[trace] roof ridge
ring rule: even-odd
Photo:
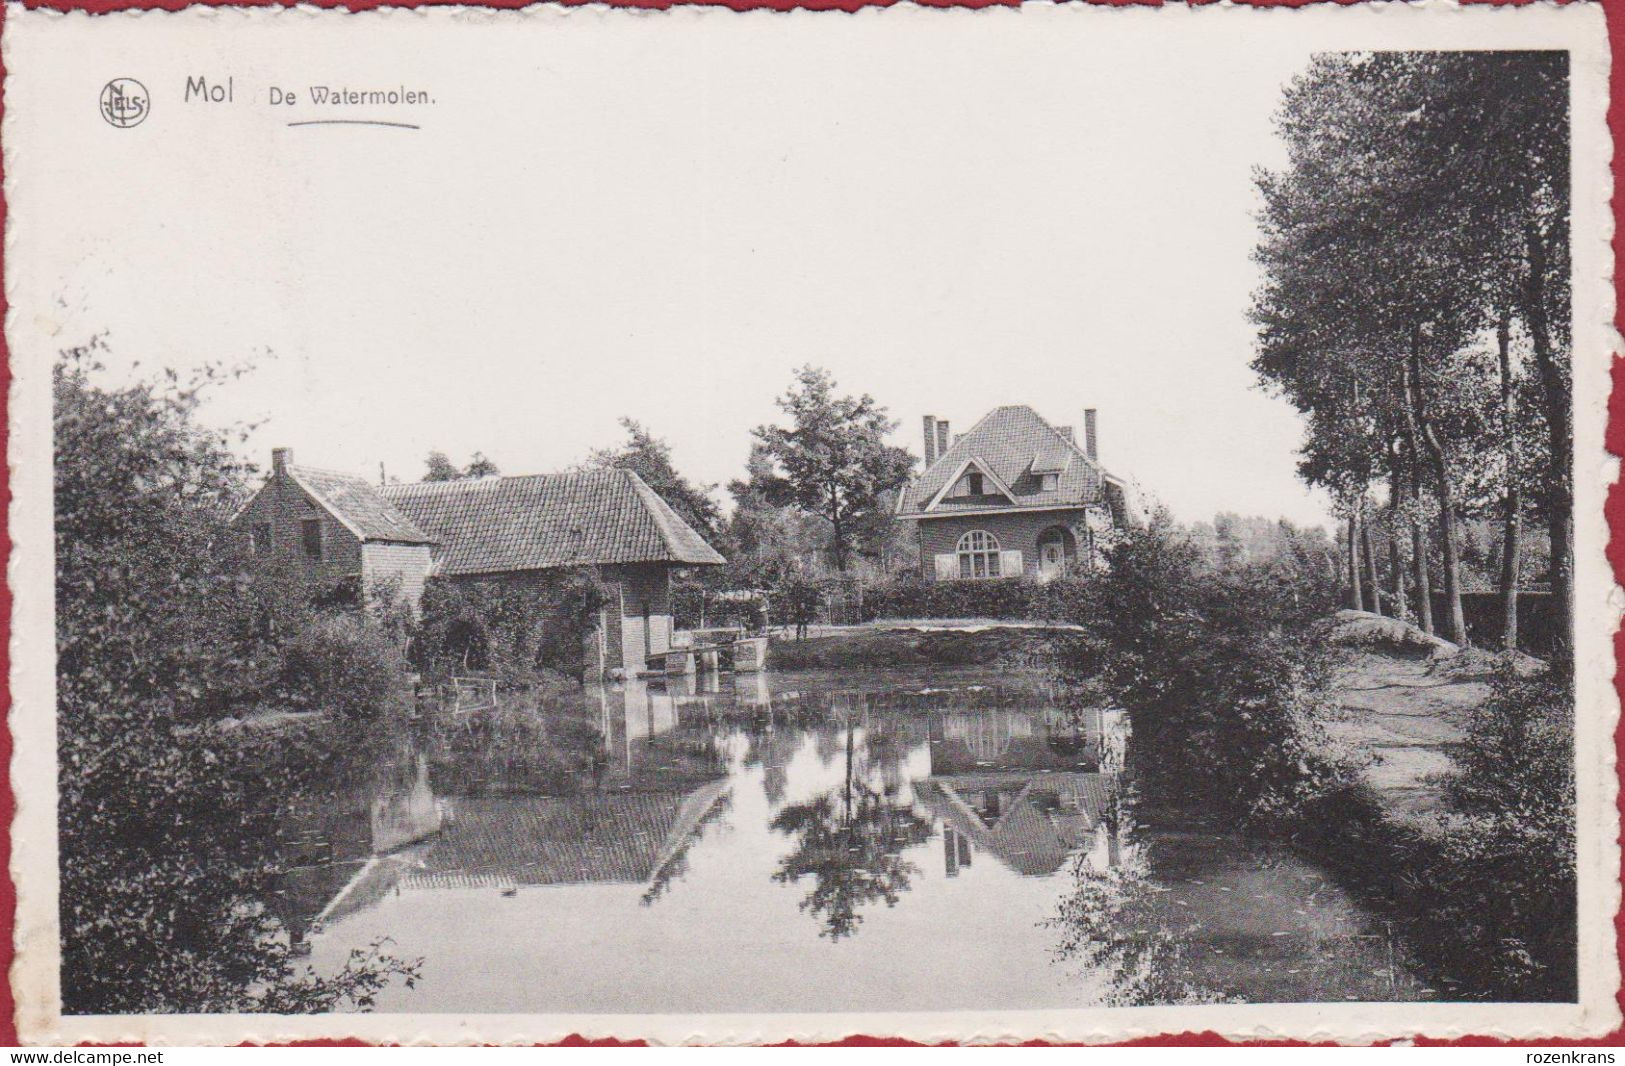
[[[472,478],[459,478],[431,481],[399,482],[382,487],[387,491],[407,491],[412,490],[447,491],[485,485],[494,485],[508,482],[535,481],[563,481],[580,478],[601,477],[622,472],[625,468],[610,468],[579,470],[549,473],[519,474],[495,474]]]
[[[1022,405],[1027,407],[1042,424],[1058,439],[1072,449],[1077,455],[1093,465],[1104,477],[1107,473],[1099,460],[1088,455],[1087,451],[1072,438],[1061,432],[1057,427],[1030,405]]]
[[[286,469],[293,471],[302,471],[310,473],[341,477],[359,481],[370,485],[369,481],[365,478],[352,472],[323,467],[312,466],[305,464],[287,464]]]
[[[653,521],[657,531],[665,543],[668,550],[675,554],[680,553],[681,547],[677,542],[677,534],[670,526],[668,518],[683,521],[634,469],[626,468],[610,468],[629,480],[635,492]]]

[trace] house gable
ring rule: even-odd
[[[255,557],[293,565],[313,578],[328,580],[361,576],[363,540],[331,508],[293,479],[276,474],[246,503],[233,521]]]
[[[925,518],[954,510],[979,509],[1085,507],[1103,504],[1106,473],[1070,436],[1052,426],[1028,405],[1012,405],[995,408],[948,446],[944,452],[900,492],[895,514],[900,518]],[[997,486],[997,493],[982,499],[956,499],[952,493],[970,461]]]
[[[975,457],[969,457],[963,462],[951,477],[944,479],[941,488],[925,507],[925,511],[933,511],[946,502],[974,506],[1016,505],[1016,495],[987,463]]]

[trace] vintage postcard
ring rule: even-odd
[[[1603,446],[1614,317],[1607,36],[1597,4],[1460,7],[1436,2],[1270,10],[1034,3],[981,11],[900,5],[843,13],[572,7],[339,11],[209,8],[93,16],[7,7],[3,27],[9,435],[18,1023],[24,1041],[196,1044],[346,1036],[391,1043],[536,1042],[577,1034],[680,1044],[842,1039],[1119,1041],[1162,1032],[1373,1043],[1415,1036],[1585,1037],[1618,1028],[1614,635],[1620,624],[1602,504],[1617,467]]]

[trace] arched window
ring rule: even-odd
[[[998,541],[992,534],[982,530],[973,530],[966,533],[958,540],[957,550],[960,578],[967,579],[996,578],[1000,576],[1000,550]]]

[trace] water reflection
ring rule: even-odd
[[[799,883],[805,875],[813,884],[800,906],[821,921],[821,934],[834,941],[852,934],[863,920],[859,908],[878,901],[894,907],[919,869],[901,856],[904,849],[931,837],[931,823],[914,812],[901,798],[900,764],[904,749],[867,731],[862,755],[857,746],[857,724],[848,718],[845,729],[845,761],[842,787],[805,802],[785,806],[770,824],[773,829],[794,837],[795,847],[781,859],[773,880],[782,883]],[[868,784],[875,761],[882,767],[879,789]],[[880,730],[882,737],[894,731]]]
[[[1066,708],[1039,677],[940,670],[933,678],[902,673],[706,676],[601,686],[561,699],[516,698],[486,712],[435,720],[319,804],[296,807],[290,818],[287,905],[320,957],[387,935],[425,963],[416,989],[387,989],[382,1009],[601,1011],[1019,1008],[1192,998],[1212,985],[1269,997],[1270,981],[1206,970],[1195,977],[1180,943],[1211,946],[1202,920],[1229,936],[1224,901],[1207,901],[1195,925],[1170,921],[1159,900],[1181,873],[1160,871],[1161,831],[1134,831],[1120,783],[1125,731],[1114,711]],[[1252,877],[1263,860],[1228,854],[1218,837],[1205,849]],[[1358,909],[1327,887],[1345,931],[1360,924]]]

